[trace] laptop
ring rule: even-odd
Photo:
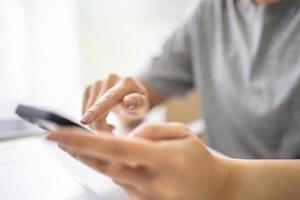
[[[23,139],[25,140],[2,142],[0,144],[0,199],[23,200],[97,200],[101,199],[98,195],[74,176],[64,165],[50,150],[37,140],[27,139]]]

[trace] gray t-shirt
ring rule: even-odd
[[[141,79],[161,93],[169,95],[182,95],[192,88],[196,88],[201,98],[201,104],[207,126],[206,138],[209,145],[219,151],[236,158],[300,158],[300,0],[283,0],[271,5],[263,6],[255,6],[251,0],[202,0],[196,10],[181,27],[180,26],[164,45],[162,53],[153,59],[150,66],[140,75]]]

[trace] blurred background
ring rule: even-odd
[[[79,113],[82,93],[86,85],[104,77],[111,72],[122,74],[133,74],[138,73],[159,49],[166,38],[193,8],[197,4],[197,0],[0,0],[0,117],[11,117],[14,106],[19,102],[42,106],[52,107],[75,115]]]

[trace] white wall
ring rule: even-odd
[[[79,114],[82,90],[84,85],[105,76],[110,72],[121,74],[132,74],[141,69],[161,45],[164,40],[176,26],[181,22],[186,11],[196,0],[0,0],[0,115],[8,116],[12,115],[14,106],[19,102],[56,108],[70,113]]]
[[[11,110],[16,103],[21,102],[44,106],[55,107],[59,109],[73,110],[71,106],[73,99],[77,99],[80,81],[79,54],[78,12],[77,1],[73,0],[0,0],[0,101],[0,106],[8,108],[10,112],[0,112],[4,115],[11,115]]]
[[[80,0],[80,7],[81,43],[81,48],[83,75],[85,83],[89,83],[96,79],[102,78],[110,72],[114,72],[120,74],[132,74],[139,70],[152,56],[157,51],[164,40],[182,20],[185,14],[190,7],[199,0],[105,0]]]

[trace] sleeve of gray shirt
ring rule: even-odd
[[[146,84],[161,94],[168,96],[177,96],[185,94],[188,91],[193,88],[194,84],[193,83],[192,60],[191,59],[191,37],[190,37],[193,26],[195,26],[195,16],[191,15],[185,22],[184,24],[177,29],[165,43],[162,49],[161,54],[153,58],[149,66],[148,66],[139,74],[139,78]]]

